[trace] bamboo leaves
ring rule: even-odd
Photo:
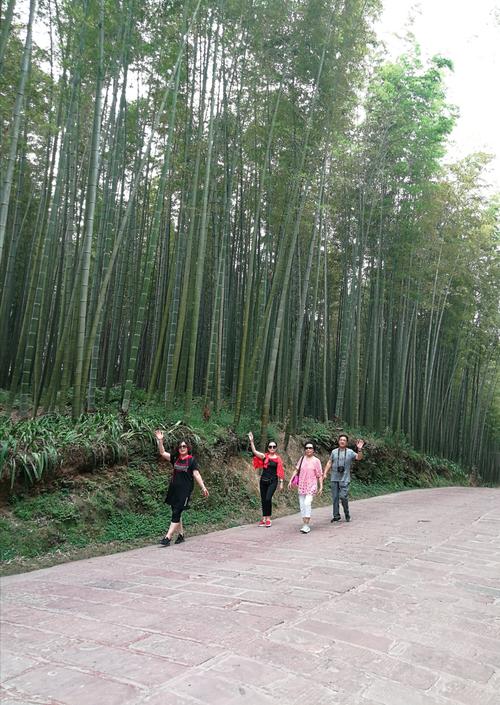
[[[395,62],[366,67],[376,0],[327,3],[308,0],[237,3],[220,0],[189,0],[184,3],[92,0],[38,4],[31,0],[25,28],[13,23],[14,1],[7,0],[0,37],[1,86],[0,97],[2,189],[0,203],[0,385],[11,392],[5,405],[21,415],[70,407],[75,419],[113,399],[127,415],[145,388],[149,400],[162,396],[167,411],[181,402],[187,421],[199,397],[209,415],[227,405],[237,427],[248,414],[260,416],[263,439],[271,419],[291,432],[307,414],[328,421],[332,414],[350,424],[392,429],[425,448],[492,469],[491,450],[498,427],[498,201],[484,198],[479,183],[488,160],[479,154],[445,170],[440,162],[454,117],[444,93],[445,59],[423,63],[416,48]],[[26,473],[34,477],[47,461],[40,455],[26,455]],[[33,26],[46,28],[50,46],[42,61]]]

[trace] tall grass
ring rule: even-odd
[[[29,419],[18,420],[0,411],[0,481],[8,481],[12,490],[16,483],[33,484],[38,482],[65,465],[88,471],[101,467],[126,462],[129,458],[147,455],[156,447],[154,432],[158,427],[164,431],[166,447],[174,447],[179,439],[186,437],[197,451],[212,454],[218,446],[229,447],[235,452],[241,447],[247,447],[246,431],[258,427],[258,419],[250,417],[242,418],[239,434],[231,429],[232,411],[223,407],[218,414],[212,414],[208,420],[204,418],[202,401],[193,404],[189,418],[183,418],[183,404],[173,405],[167,412],[161,403],[144,403],[138,393],[127,415],[117,412],[115,400],[111,399],[106,406],[103,402],[96,413],[86,414],[73,421],[70,414],[52,413]]]

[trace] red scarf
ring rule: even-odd
[[[256,456],[253,457],[253,464],[254,468],[258,469],[267,468],[270,459],[269,457],[269,453],[266,453],[264,460]],[[277,475],[279,479],[284,479],[285,475],[282,461],[279,455],[275,458],[271,459],[277,463]]]

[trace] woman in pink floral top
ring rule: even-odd
[[[293,478],[298,475],[298,489],[300,510],[303,522],[301,533],[310,533],[310,520],[312,508],[312,502],[314,495],[323,493],[323,478],[321,461],[314,454],[314,444],[309,441],[305,443],[305,453],[297,463],[296,468],[288,486],[290,490],[293,485]]]

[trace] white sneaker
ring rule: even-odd
[[[310,525],[303,525],[300,531],[305,534],[309,533],[311,530],[309,526]]]

